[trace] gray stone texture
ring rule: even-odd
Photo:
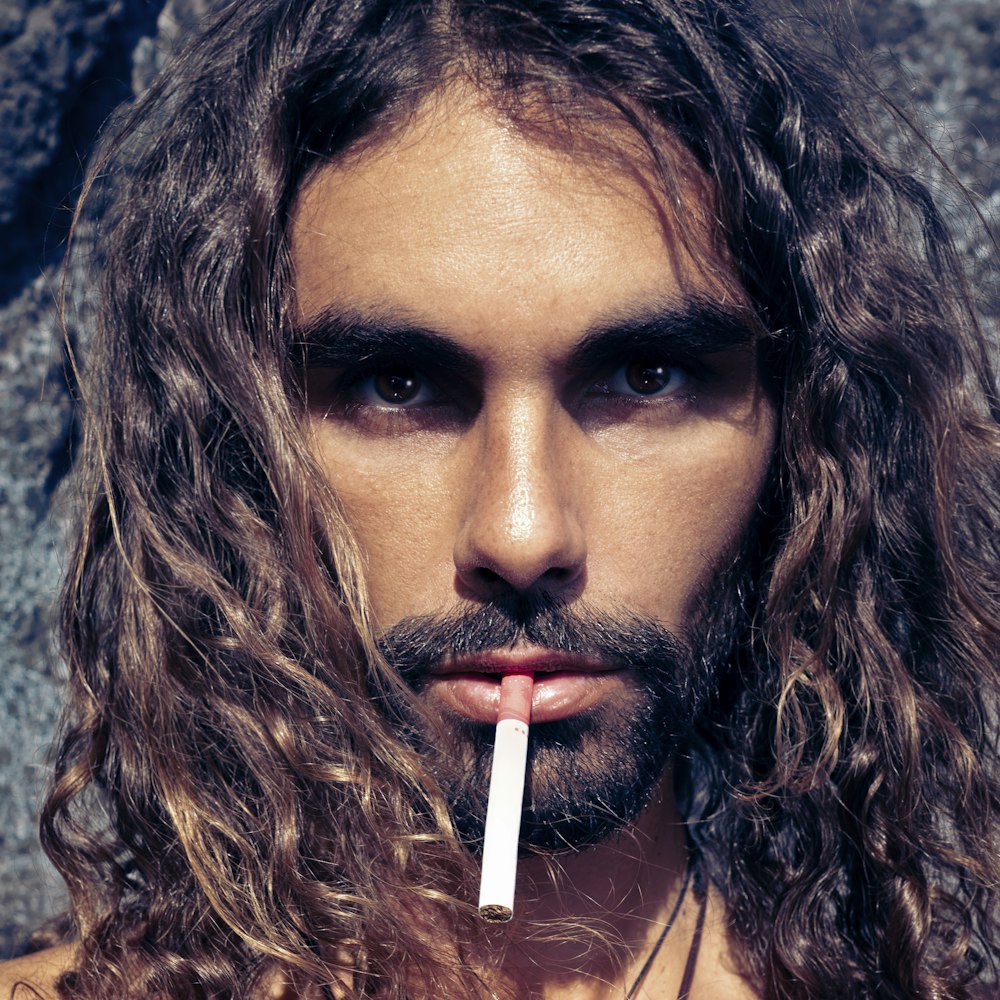
[[[5,664],[0,676],[0,958],[16,950],[24,932],[61,907],[61,892],[36,843],[35,816],[46,773],[46,757],[59,710],[61,670],[51,637],[52,603],[65,558],[64,538],[72,504],[72,488],[59,488],[71,466],[78,433],[64,366],[63,334],[54,302],[60,258],[81,166],[104,119],[119,104],[148,83],[179,36],[198,20],[209,0],[89,0],[0,0],[0,483],[0,642]],[[922,169],[954,211],[956,235],[970,264],[987,322],[997,315],[997,253],[969,206],[943,188],[949,169],[965,182],[994,239],[1000,234],[1000,159],[997,116],[1000,105],[1000,7],[992,0],[870,0],[852,11],[844,4],[835,7],[859,44],[873,55],[873,68],[894,97],[924,124],[942,159],[921,155]],[[86,350],[86,282],[77,282],[70,341]],[[883,141],[891,148],[896,142],[892,127],[885,127]]]
[[[82,166],[103,122],[115,108],[152,79],[178,37],[205,12],[202,0],[177,0],[164,6],[159,0],[0,0],[0,421],[0,645],[5,663],[0,678],[0,958],[17,950],[25,932],[61,908],[64,893],[37,845],[36,814],[45,781],[47,753],[58,720],[62,673],[52,636],[53,600],[64,565],[66,526],[72,517],[72,488],[57,489],[70,469],[78,433],[65,366],[63,330],[56,305],[60,262]],[[67,314],[75,320],[68,332],[71,344],[86,345],[87,281],[75,280]]]

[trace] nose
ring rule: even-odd
[[[586,561],[586,537],[580,518],[580,495],[577,470],[578,458],[559,417],[544,401],[536,402],[522,399],[491,413],[480,413],[480,434],[470,450],[464,512],[455,544],[454,559],[458,578],[473,598],[488,600],[509,591],[562,593],[581,581]]]

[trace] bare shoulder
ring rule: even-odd
[[[70,944],[51,948],[10,961],[0,963],[0,1000],[56,1000],[55,984],[59,976],[71,967],[76,946]]]

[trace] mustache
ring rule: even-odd
[[[528,643],[552,651],[597,658],[647,675],[679,662],[690,662],[693,647],[685,636],[673,633],[655,619],[620,608],[598,610],[584,604],[575,604],[572,608],[546,595],[517,596],[478,606],[462,607],[446,613],[407,617],[389,628],[377,640],[381,653],[407,683],[418,689],[437,664],[448,655],[474,655],[513,648]]]

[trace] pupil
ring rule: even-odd
[[[642,362],[635,362],[627,366],[625,374],[629,387],[641,394],[653,394],[665,388],[670,380],[670,369],[662,365],[650,364]]]
[[[387,402],[396,403],[405,403],[411,401],[417,394],[419,390],[419,384],[413,372],[403,370],[383,373],[376,376],[374,384],[375,389],[379,396]]]

